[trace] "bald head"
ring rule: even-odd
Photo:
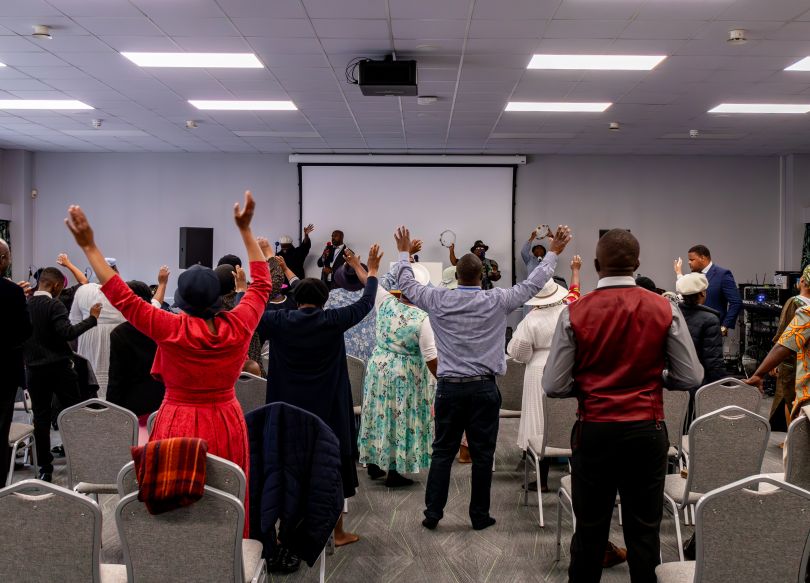
[[[468,253],[461,257],[456,264],[456,275],[459,285],[468,286],[476,286],[481,284],[483,269],[483,265],[481,259],[476,255],[472,253]]]
[[[600,238],[597,244],[596,251],[595,267],[600,277],[621,276],[633,275],[639,266],[640,245],[635,236],[623,229],[612,229]]]
[[[10,265],[11,263],[11,256],[10,249],[6,241],[0,238],[0,277],[4,274]]]

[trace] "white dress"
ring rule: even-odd
[[[110,334],[115,327],[126,321],[124,317],[107,299],[101,290],[101,286],[96,283],[88,283],[80,287],[75,294],[70,313],[70,320],[73,325],[89,317],[92,306],[97,303],[102,303],[102,308],[97,325],[78,337],[77,353],[89,361],[95,374],[99,387],[99,398],[105,398],[109,372]]]
[[[540,437],[543,431],[542,386],[542,378],[545,365],[548,358],[556,325],[560,315],[566,307],[564,304],[549,307],[532,309],[519,324],[507,348],[508,354],[515,360],[527,365],[525,373],[521,415],[519,425],[517,443],[522,450],[527,450],[529,437]]]

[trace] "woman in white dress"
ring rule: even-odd
[[[567,290],[552,279],[532,298],[525,304],[532,308],[516,329],[506,350],[512,359],[527,365],[525,373],[521,415],[519,425],[517,444],[523,451],[527,450],[529,438],[541,435],[543,431],[542,388],[542,375],[550,351],[552,340],[559,317],[565,306],[579,299],[579,273],[582,263],[578,255],[571,261],[572,275],[571,287]],[[547,492],[546,480],[548,472],[547,464],[541,464],[541,488]]]

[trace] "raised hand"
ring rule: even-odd
[[[93,231],[86,216],[80,206],[76,205],[71,205],[68,209],[68,217],[65,218],[65,223],[73,235],[76,242],[81,248],[86,249],[91,248],[95,246],[94,235]]]
[[[23,290],[23,291],[26,296],[31,296],[33,293],[33,289],[29,281],[21,281],[16,284]]]
[[[236,293],[245,292],[247,291],[247,283],[245,271],[241,267],[237,266],[233,274],[235,282],[235,289]]]
[[[250,224],[255,210],[255,203],[250,190],[245,191],[244,206],[242,209],[237,201],[234,206],[234,218],[237,225],[240,230],[246,230],[250,228]]]
[[[90,315],[97,319],[98,319],[102,310],[102,304],[100,303],[95,303],[90,309]]]
[[[550,245],[550,251],[559,254],[563,251],[572,238],[571,230],[568,226],[559,225]]]
[[[674,261],[673,265],[674,269],[674,272],[679,276],[683,274],[682,271],[682,267],[683,261],[681,257],[678,258],[678,259]]]
[[[354,253],[351,249],[345,248],[343,254],[344,260],[345,258],[345,263],[357,271],[361,266],[360,257]]]
[[[258,244],[264,256],[268,259],[275,256],[275,252],[268,239],[260,236],[256,238]]]
[[[304,229],[304,235],[307,236],[315,230],[315,226],[312,224],[308,224]]]
[[[67,254],[63,253],[61,253],[57,256],[56,260],[57,264],[61,266],[65,266],[66,267],[71,264]]]
[[[414,255],[420,252],[423,246],[423,241],[418,239],[411,240],[410,251],[409,249],[410,255]]]
[[[170,271],[168,265],[163,265],[159,270],[157,280],[159,285],[167,285],[170,274]]]
[[[531,233],[529,238],[528,241],[530,242],[534,241],[536,237],[538,232],[537,229],[534,229]]]
[[[582,264],[582,260],[580,255],[574,255],[570,264],[572,271],[579,271],[581,268]]]
[[[368,271],[369,275],[374,276],[377,274],[383,254],[378,244],[373,244],[370,249],[367,263],[368,265]],[[407,229],[405,229],[405,230],[407,234]],[[398,245],[399,247],[399,240]]]
[[[406,226],[401,226],[395,231],[394,236],[397,246],[398,252],[409,252],[411,246],[410,233]]]

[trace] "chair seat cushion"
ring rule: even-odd
[[[541,456],[542,458],[557,457],[572,457],[572,452],[570,448],[566,448],[548,447],[547,445]],[[541,453],[543,438],[542,434],[528,438],[528,443],[529,449],[537,454]]]
[[[117,564],[105,564],[103,562],[100,566],[100,575],[101,583],[127,583],[127,573],[125,565]]]
[[[655,572],[658,583],[693,583],[695,574],[695,567],[696,563],[693,561],[687,561],[685,562],[673,562],[660,564],[656,567]]]
[[[249,583],[252,579],[262,558],[263,544],[258,541],[250,539],[243,539],[242,545],[243,570],[245,583]]]
[[[83,494],[118,494],[117,484],[100,484],[84,482],[80,482],[74,486],[74,491]]]
[[[22,423],[12,423],[10,428],[9,435],[9,443],[15,442],[29,435],[33,435],[34,428],[33,425],[26,424]]]
[[[500,418],[520,418],[521,415],[521,411],[513,410],[509,410],[501,409],[499,414]]]
[[[668,474],[665,478],[665,487],[664,489],[665,495],[672,499],[679,505],[683,505],[684,501],[684,490],[686,483],[686,478],[684,478],[679,474]],[[690,492],[688,503],[691,504],[696,504],[701,496],[701,493]]]

